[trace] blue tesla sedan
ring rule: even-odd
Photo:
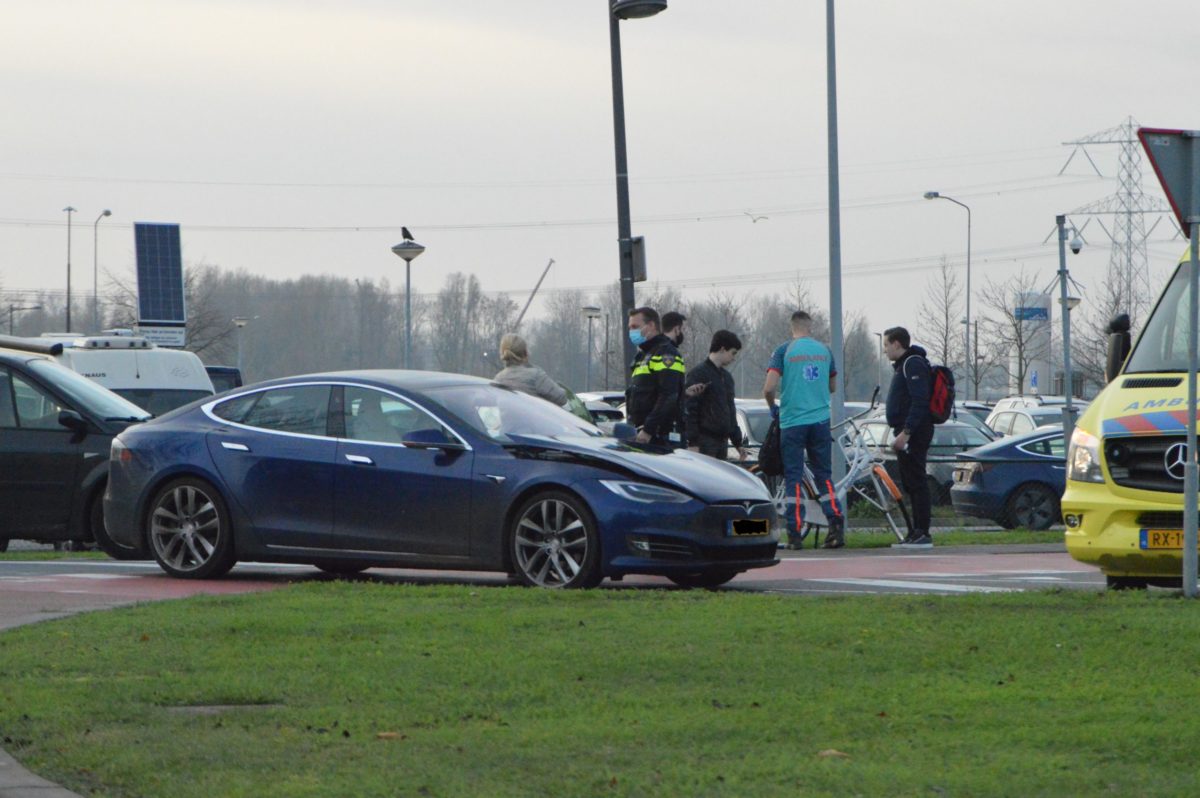
[[[1065,488],[1065,454],[1062,425],[1046,425],[1024,434],[1005,437],[958,455],[950,494],[955,511],[961,514],[992,519],[1006,528],[1024,527],[1043,531],[1060,520],[1060,500]]]
[[[474,377],[429,372],[361,371],[301,376],[260,383],[187,406],[122,433],[112,443],[105,523],[113,540],[150,553],[170,576],[215,579],[239,561],[307,563],[341,575],[379,566],[508,572],[527,584],[546,587],[588,587],[629,574],[658,574],[689,587],[716,587],[743,571],[776,564],[775,510],[762,483],[739,467],[689,452],[651,452],[605,436],[592,425],[551,404]]]

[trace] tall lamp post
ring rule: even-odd
[[[62,210],[67,214],[68,233],[67,236],[67,255],[66,288],[65,331],[70,332],[71,328],[71,226],[72,214],[78,211],[72,206],[68,206]]]
[[[969,206],[951,197],[943,195],[936,191],[929,191],[924,194],[926,200],[941,199],[949,201],[965,209],[967,213],[967,249],[964,336],[964,362],[970,369],[974,364],[971,348],[971,321],[970,314],[971,280],[971,210]],[[978,399],[976,384],[973,399]]]
[[[879,339],[879,348],[878,357],[879,366],[877,375],[879,379],[879,388],[882,393],[882,385],[885,380],[885,376],[884,365],[886,361],[886,356],[884,347],[883,332],[875,332],[871,333]],[[883,397],[886,398],[886,392]]]
[[[93,295],[92,299],[93,309],[93,316],[92,323],[93,331],[98,332],[100,328],[98,312],[98,225],[101,220],[106,217],[111,216],[112,212],[108,209],[104,209],[94,222],[94,258],[93,281]]]
[[[1070,279],[1066,264],[1067,233],[1066,224],[1066,215],[1060,214],[1055,217],[1058,235],[1059,267],[1057,279],[1060,289],[1063,360],[1064,398],[1063,419],[1064,445],[1070,444],[1074,423],[1073,388],[1073,379],[1071,358],[1070,320],[1071,310],[1079,304],[1079,299],[1068,295],[1068,283]],[[1084,245],[1077,231],[1069,246],[1074,254],[1078,254]]]
[[[425,247],[407,237],[404,241],[392,247],[392,252],[405,261],[406,265],[405,320],[404,368],[408,370],[411,366],[411,340],[412,334],[411,311],[411,262],[425,251]]]
[[[585,390],[591,392],[592,364],[594,351],[593,342],[593,321],[603,315],[600,307],[587,305],[580,308],[588,320],[588,339],[586,363],[586,373]]]
[[[25,311],[40,310],[43,306],[39,305],[27,306],[22,306],[11,303],[8,305],[9,327],[9,335],[14,335],[14,316],[15,312]]]
[[[651,17],[666,9],[668,0],[605,0],[609,15],[611,54],[618,228],[620,289],[622,317],[627,318],[635,305],[633,251],[634,247],[631,229],[624,109],[619,20]],[[634,357],[634,345],[624,336],[623,350],[625,363],[631,363]]]
[[[243,330],[251,320],[251,317],[238,316],[231,319],[237,329],[237,367],[240,373],[243,368],[242,346]]]

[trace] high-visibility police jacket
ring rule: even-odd
[[[641,345],[633,364],[626,408],[627,422],[642,429],[653,438],[664,439],[675,429],[681,410],[680,405],[686,370],[682,357],[674,343],[665,334],[660,334]]]

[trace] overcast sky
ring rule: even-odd
[[[547,289],[601,285],[617,278],[617,257],[607,1],[597,0],[228,0],[45,1],[7,4],[0,43],[0,300],[12,302],[14,289],[64,289],[67,239],[65,206],[74,205],[73,292],[92,292],[93,222],[105,207],[114,213],[98,225],[100,268],[132,272],[134,220],[181,223],[184,259],[278,277],[323,273],[403,281],[403,264],[388,251],[406,224],[429,250],[414,265],[414,291],[433,292],[448,271],[475,271],[485,287],[527,293],[551,257]],[[1131,115],[1147,126],[1200,128],[1200,112],[1190,82],[1200,72],[1192,3],[1182,0],[994,1],[841,2],[837,18],[845,310],[866,312],[875,330],[894,323],[914,325],[923,288],[942,254],[961,262],[966,248],[965,212],[947,202],[926,202],[921,193],[934,188],[968,203],[974,214],[974,281],[1002,277],[1024,265],[1050,281],[1057,263],[1050,232],[1056,215],[1115,192],[1116,146],[1089,149],[1108,179],[1097,178],[1080,156],[1058,177],[1071,151],[1061,143],[1117,125]],[[800,274],[823,303],[828,295],[824,3],[819,0],[672,0],[666,13],[622,24],[634,233],[646,236],[651,278],[692,291],[779,292]],[[1108,263],[1108,241],[1093,224],[1086,233],[1090,246],[1070,263],[1074,277],[1095,291]],[[1160,273],[1184,246],[1178,240],[1150,248]],[[1148,166],[1144,188],[1160,193]]]

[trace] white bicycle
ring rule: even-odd
[[[911,520],[901,492],[884,467],[882,459],[872,452],[864,430],[856,422],[873,411],[875,404],[874,397],[869,409],[838,424],[841,429],[836,440],[844,455],[847,465],[846,474],[833,485],[836,500],[844,515],[848,507],[848,498],[856,502],[863,501],[881,512],[887,526],[900,542],[911,532]],[[802,523],[797,542],[802,544],[810,533],[814,534],[814,548],[819,544],[821,530],[829,525],[820,504],[819,497],[825,492],[818,489],[810,469],[806,463],[799,501]],[[784,476],[764,477],[764,481],[771,492],[779,518],[785,521],[787,512],[796,512],[796,497],[788,497]]]

